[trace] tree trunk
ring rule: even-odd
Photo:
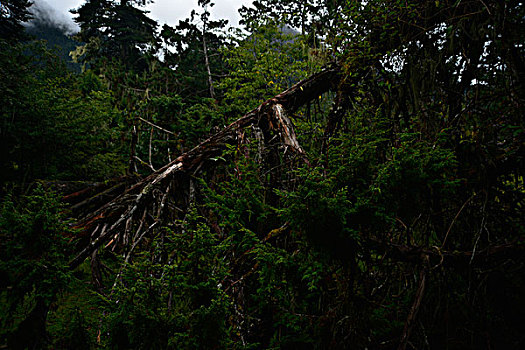
[[[78,221],[75,227],[82,230],[90,236],[90,240],[80,248],[80,252],[70,263],[70,268],[75,268],[104,243],[117,241],[122,232],[127,232],[124,236],[129,237],[128,229],[142,218],[145,211],[156,210],[155,222],[150,225],[135,224],[140,228],[158,224],[161,219],[162,210],[164,206],[159,204],[169,195],[169,188],[173,191],[182,190],[180,184],[169,186],[172,181],[180,180],[200,169],[206,164],[214,167],[217,162],[210,162],[211,159],[221,155],[226,145],[237,142],[237,137],[240,131],[249,126],[255,125],[265,132],[277,133],[280,137],[283,145],[303,157],[304,153],[296,138],[292,123],[287,115],[337,85],[339,78],[339,66],[331,65],[324,70],[296,84],[282,93],[270,99],[197,146],[137,183],[122,194]],[[154,192],[164,194],[159,198],[155,197]],[[133,236],[140,236],[138,231]]]
[[[205,61],[206,70],[207,70],[209,89],[211,99],[215,99],[215,94],[214,90],[213,83],[209,61],[206,38],[206,23],[205,21],[202,33],[203,43],[203,50]]]

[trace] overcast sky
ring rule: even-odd
[[[155,0],[153,4],[148,5],[146,8],[150,12],[149,16],[158,21],[160,25],[167,23],[173,26],[177,24],[179,20],[189,17],[190,13],[193,8],[197,8],[197,0]],[[229,20],[229,25],[236,26],[239,20],[238,9],[243,5],[251,4],[251,0],[215,0],[215,6],[211,8],[212,18],[217,19],[221,18]],[[78,8],[86,0],[32,0],[37,6],[46,5],[41,3],[46,3],[57,12],[57,17],[62,21],[68,22],[69,27],[75,25],[72,20],[72,16],[69,12],[70,9]]]

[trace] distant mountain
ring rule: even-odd
[[[37,17],[26,26],[26,32],[32,37],[37,40],[46,40],[48,48],[54,50],[61,59],[63,59],[69,69],[75,72],[81,72],[81,65],[72,61],[71,57],[69,56],[69,52],[73,51],[80,43],[74,40],[71,35],[67,34],[66,35],[67,29],[57,24],[47,21],[39,21]]]
[[[282,25],[281,25],[279,29],[280,30],[282,34],[287,35],[293,36],[293,37],[301,35],[300,34],[300,32],[290,26],[286,24]]]

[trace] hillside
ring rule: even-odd
[[[242,30],[228,29],[224,20],[213,19],[211,0],[200,0],[187,19],[160,27],[146,10],[146,0],[85,0],[73,13],[80,30],[76,37],[85,44],[77,51],[86,68],[76,74],[64,66],[64,53],[72,42],[58,26],[35,25],[35,33],[62,47],[60,56],[24,38],[21,23],[27,18],[29,1],[2,2],[0,49],[0,333],[0,349],[463,349],[525,349],[525,59],[525,7],[522,1],[386,0],[348,1],[290,0],[258,0],[240,9]]]
[[[71,34],[68,33],[69,30],[62,25],[45,20],[42,20],[36,17],[25,28],[28,35],[35,40],[45,40],[48,48],[55,51],[58,57],[65,62],[67,67],[72,71],[79,73],[81,69],[80,64],[73,62],[69,54],[70,52],[75,50],[80,43],[73,39]]]

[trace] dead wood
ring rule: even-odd
[[[90,237],[89,242],[85,242],[77,256],[70,263],[70,268],[75,268],[104,243],[121,239],[127,242],[130,235],[129,231],[136,227],[142,227],[143,224],[139,222],[145,211],[152,213],[153,223],[147,226],[157,225],[162,219],[165,198],[171,190],[173,195],[184,190],[183,179],[193,174],[212,158],[221,155],[226,145],[235,143],[240,131],[249,126],[253,125],[261,129],[265,133],[272,133],[280,135],[281,142],[286,149],[290,149],[299,155],[304,156],[304,152],[297,140],[292,122],[287,115],[298,109],[307,102],[316,98],[337,85],[339,78],[339,66],[332,65],[322,71],[296,84],[287,90],[262,104],[189,151],[137,183],[120,195],[79,220],[75,227],[87,233]]]
[[[159,130],[164,132],[165,133],[177,136],[178,135],[173,132],[161,127],[147,120],[140,117],[138,117],[139,120],[146,123],[147,124]]]

